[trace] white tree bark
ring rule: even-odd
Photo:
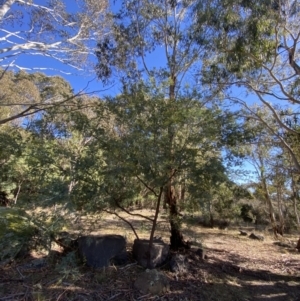
[[[78,70],[86,70],[91,66],[87,62],[93,55],[97,43],[108,31],[109,23],[107,17],[108,0],[89,0],[65,1],[61,0],[55,1],[44,1],[45,5],[41,5],[35,0],[30,1],[20,0],[6,0],[0,7],[0,67],[4,68],[8,66],[28,70],[44,69],[43,66],[26,66],[18,64],[18,59],[21,55],[42,56],[50,58]]]
[[[2,22],[4,17],[5,17],[6,13],[10,10],[11,6],[17,1],[15,0],[6,0],[8,1],[4,1],[4,4],[0,6],[0,22]]]

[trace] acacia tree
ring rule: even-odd
[[[175,190],[178,184],[176,142],[179,133],[178,122],[171,117],[178,114],[178,103],[183,99],[189,100],[194,99],[204,103],[204,91],[197,93],[195,87],[196,82],[193,73],[199,67],[205,45],[198,45],[194,38],[194,28],[190,21],[191,12],[195,1],[158,1],[140,0],[136,1],[124,0],[119,12],[114,15],[113,31],[112,36],[99,43],[96,54],[98,58],[97,73],[99,78],[108,82],[114,80],[116,75],[122,81],[124,94],[137,91],[141,83],[147,83],[160,90],[160,100],[166,104],[162,107],[168,112],[165,121],[167,126],[164,130],[164,154],[167,163],[164,167],[168,170],[165,174],[164,197],[169,208],[171,228],[171,244],[173,248],[178,248],[186,245],[181,234],[178,219],[178,196]],[[159,56],[159,60],[154,64],[155,56]],[[206,34],[204,28],[200,35]],[[152,96],[150,92],[150,102]]]

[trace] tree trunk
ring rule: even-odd
[[[265,199],[268,205],[269,209],[269,215],[275,237],[277,237],[278,231],[277,223],[276,219],[275,212],[272,202],[269,192],[268,188],[267,183],[264,177],[262,177],[262,181],[264,192]]]
[[[174,187],[170,182],[167,188],[166,199],[166,200],[169,207],[169,217],[171,229],[171,235],[170,239],[171,249],[176,250],[183,248],[189,248],[189,244],[188,243],[184,241],[183,236],[180,229],[181,227],[180,218],[178,212],[177,199],[175,189]]]
[[[210,227],[213,228],[214,228],[214,223],[213,212],[213,208],[212,201],[209,201],[209,209],[210,223]]]
[[[165,199],[169,209],[169,218],[171,230],[170,245],[171,249],[176,250],[183,248],[189,248],[188,243],[184,241],[183,236],[180,230],[181,226],[181,223],[178,210],[177,197],[175,186],[175,178],[176,170],[174,166],[174,151],[173,147],[175,134],[175,130],[173,125],[171,124],[168,129],[169,147],[170,171],[167,186]],[[176,65],[176,51],[174,50],[172,55],[169,58],[171,62],[170,71],[169,101],[169,107],[171,113],[173,110],[173,104],[176,100],[175,90],[177,82],[175,67]]]
[[[280,233],[278,234],[283,235],[284,231],[284,228],[285,222],[282,207],[282,186],[278,184],[277,187],[277,200],[278,206],[279,224],[277,226],[277,233]]]
[[[297,185],[295,180],[293,176],[292,177],[292,183],[293,199],[292,197],[293,202],[293,206],[294,212],[296,218],[297,226],[297,227],[300,231],[300,220],[298,211],[297,206],[297,204],[300,202],[297,190]],[[299,240],[300,242],[300,239]]]
[[[21,188],[23,181],[22,181],[18,183],[18,187],[15,194],[14,199],[14,204],[17,204],[18,197],[20,193],[21,189]]]
[[[300,238],[299,238],[296,248],[297,248],[300,253]]]
[[[181,210],[184,210],[185,208],[185,195],[186,189],[185,184],[185,180],[183,180],[180,186],[180,206]]]

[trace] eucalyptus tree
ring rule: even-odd
[[[30,73],[23,71],[16,72],[12,71],[5,71],[1,70],[3,74],[0,80],[2,88],[0,92],[0,126],[8,123],[21,124],[24,120],[28,120],[38,114],[42,114],[48,110],[67,110],[69,111],[78,108],[82,109],[84,105],[78,106],[82,99],[91,99],[95,93],[94,91],[90,92],[85,91],[88,85],[77,93],[74,92],[70,84],[61,76],[48,76],[45,74],[40,72]]]
[[[1,78],[0,105],[0,125],[14,121],[18,123],[24,121],[24,118],[39,113],[41,113],[49,108],[61,105],[66,105],[69,100],[72,107],[71,100],[83,94],[81,92],[74,94],[70,85],[62,77],[58,76],[49,77],[42,73],[36,73],[30,74],[23,71],[16,72],[10,71],[6,71]]]
[[[153,93],[147,91],[140,104],[134,106],[146,106],[149,112],[144,112],[145,123],[151,122],[152,114],[160,120],[150,132],[153,137],[159,137],[159,144],[155,146],[152,141],[152,155],[147,155],[150,151],[139,153],[140,159],[145,155],[147,160],[159,160],[163,156],[162,162],[157,161],[159,172],[164,181],[160,180],[160,186],[164,191],[164,197],[169,208],[171,228],[171,244],[174,249],[186,245],[183,240],[178,221],[178,195],[176,191],[178,184],[181,167],[179,163],[186,164],[183,158],[188,149],[193,150],[196,144],[199,149],[204,140],[200,138],[199,142],[194,141],[189,147],[190,134],[195,136],[198,120],[191,126],[194,117],[191,112],[191,124],[184,113],[190,105],[196,106],[188,110],[198,110],[197,106],[204,108],[206,103],[209,99],[205,98],[206,92],[197,86],[195,74],[200,67],[205,44],[199,45],[195,39],[194,32],[195,28],[191,22],[191,15],[195,1],[187,0],[183,1],[137,0],[139,1],[124,0],[118,13],[113,14],[112,35],[99,42],[97,52],[98,62],[96,70],[99,78],[105,82],[120,81],[122,88],[121,98],[127,99],[129,95],[137,93],[141,87],[149,87],[153,89]],[[148,135],[146,130],[144,138],[140,137],[139,147],[145,147],[150,139],[144,141]],[[207,149],[212,157],[216,155],[211,144]],[[205,28],[197,36],[206,36]],[[130,112],[131,108],[129,102],[124,110]],[[156,147],[164,148],[156,153]],[[180,134],[181,130],[184,134]]]
[[[20,157],[22,153],[23,143],[22,135],[18,128],[7,125],[0,128],[0,190],[2,205],[8,205],[11,200],[17,201],[18,193],[14,194],[14,191],[18,190],[22,181],[20,178],[16,181],[14,180],[19,177],[17,177],[18,171],[22,172],[22,164],[18,164]]]
[[[274,183],[278,186],[273,186],[272,179],[273,178],[279,181],[278,174],[274,176],[274,172],[271,160],[272,160],[272,145],[267,146],[266,140],[264,142],[257,144],[251,155],[252,161],[256,169],[259,180],[259,187],[266,205],[267,205],[269,215],[271,224],[275,235],[279,234],[283,235],[284,229],[284,221],[282,209],[282,195],[277,193],[272,189],[275,187],[279,190],[283,187],[282,183]],[[278,203],[276,210],[275,208],[273,198],[275,192],[277,195]],[[279,216],[279,221],[277,221],[277,216]]]
[[[0,158],[1,178],[1,190],[7,192],[10,198],[16,202],[18,196],[20,200],[30,199],[34,201],[44,199],[46,204],[62,201],[79,204],[82,200],[83,196],[88,190],[92,193],[91,184],[87,186],[88,179],[84,171],[92,167],[97,169],[96,159],[98,153],[93,151],[88,154],[90,146],[93,140],[93,125],[100,121],[93,111],[101,110],[101,102],[98,98],[74,94],[69,83],[59,76],[49,77],[41,73],[29,74],[23,71],[16,73],[7,70],[2,79],[5,84],[0,92],[8,105],[0,107],[0,118],[3,122],[0,128],[1,144]]]
[[[98,161],[101,150],[96,150],[92,147],[95,140],[94,132],[99,122],[99,119],[94,112],[101,106],[101,102],[98,98],[88,97],[86,96],[73,100],[65,106],[60,106],[49,109],[47,112],[33,120],[28,126],[30,148],[27,158],[28,165],[30,166],[31,174],[36,176],[36,181],[40,183],[38,186],[41,194],[46,194],[48,199],[52,199],[52,203],[59,202],[68,203],[72,207],[81,208],[86,200],[97,194],[97,185],[93,185],[96,181],[100,182],[98,175],[102,165]]]
[[[15,202],[28,175],[28,167],[25,163],[26,152],[28,151],[28,143],[29,135],[25,128],[26,123],[29,124],[29,117],[36,113],[40,113],[45,109],[65,102],[61,100],[71,99],[75,97],[69,84],[60,77],[48,77],[41,73],[29,74],[23,71],[18,72],[6,71],[1,78],[0,107],[0,115],[1,155],[1,186]],[[14,189],[17,192],[13,193]]]
[[[223,222],[227,221],[237,215],[238,207],[237,202],[239,197],[238,194],[238,186],[231,181],[227,171],[220,158],[211,158],[203,164],[198,163],[197,167],[192,169],[187,186],[187,195],[193,200],[191,203],[202,212],[204,218],[209,226],[213,228],[216,224],[216,218],[218,217]]]
[[[58,73],[67,74],[81,73],[81,75],[92,74],[95,58],[94,52],[97,42],[109,33],[109,16],[107,12],[108,0],[77,0],[70,2],[60,0],[54,1],[50,0],[44,1],[2,0],[0,4],[0,87],[5,87],[9,78],[13,81],[11,74],[5,75],[10,70],[32,72],[42,71],[48,74]],[[0,119],[0,125],[4,123],[34,114],[49,108],[70,101],[69,96],[60,97],[41,101],[40,97],[35,97],[32,84],[24,80],[15,82],[17,90],[9,95],[2,90],[0,97],[0,110],[11,111],[6,117]],[[86,92],[88,84],[84,84],[81,91],[77,93],[79,97]],[[13,100],[14,94],[24,94],[20,99],[20,95]],[[28,84],[28,91],[23,92]]]
[[[4,0],[0,2],[0,65],[3,69],[7,67],[34,71],[35,70],[55,69],[46,64],[39,66],[30,66],[19,60],[24,56],[28,58],[41,56],[52,60],[52,67],[55,62],[63,64],[59,67],[67,66],[74,70],[85,70],[90,67],[87,63],[94,54],[94,48],[98,40],[108,32],[108,26],[107,13],[108,1],[104,0],[77,0],[70,3],[61,0],[55,1],[42,1]],[[55,71],[64,71],[58,69]]]
[[[262,2],[253,0],[242,1],[238,0],[216,1],[198,1],[194,22],[201,30],[203,18],[207,19],[207,25],[210,29],[212,50],[210,55],[203,61],[205,72],[205,83],[218,90],[222,87],[222,91],[228,99],[244,108],[248,115],[257,118],[281,143],[289,153],[293,161],[295,172],[299,174],[300,170],[299,157],[286,138],[285,133],[299,135],[299,127],[295,126],[299,123],[299,77],[300,73],[299,62],[299,48],[300,28],[299,24],[300,4],[298,0],[271,0]],[[266,118],[250,105],[254,102],[261,103],[272,115],[272,120]]]
[[[256,197],[262,201],[265,206],[275,235],[278,233],[283,234],[287,225],[287,217],[291,210],[291,204],[290,200],[292,200],[295,217],[297,217],[297,201],[293,197],[294,193],[293,180],[297,176],[294,171],[294,167],[289,153],[278,138],[268,127],[264,127],[259,118],[248,118],[248,125],[254,129],[256,136],[248,145],[243,145],[243,150],[246,155],[245,157],[255,170],[254,184]],[[260,107],[255,108],[258,115],[263,115],[265,120],[272,124],[272,115],[267,109],[263,111]]]

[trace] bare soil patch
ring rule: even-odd
[[[247,237],[239,235],[239,229],[224,230],[201,228],[195,220],[190,223],[183,223],[183,232],[194,248],[205,248],[207,257],[204,261],[192,250],[185,253],[190,264],[188,273],[181,275],[175,275],[168,270],[168,265],[161,267],[170,280],[170,291],[162,296],[155,296],[143,295],[133,287],[133,283],[143,269],[134,263],[121,267],[112,267],[101,270],[95,270],[84,267],[75,267],[66,263],[64,269],[60,266],[48,263],[44,265],[33,264],[42,255],[36,253],[30,258],[0,266],[0,300],[89,300],[136,300],[229,301],[237,300],[242,301],[300,301],[300,254],[295,248],[298,237],[290,235],[277,241],[271,236],[264,233],[265,238],[264,242],[251,240]],[[82,218],[81,224],[73,226],[72,230],[82,229],[90,234],[100,234],[109,233],[126,235],[129,249],[135,237],[127,224],[112,216],[92,216]],[[129,221],[137,228],[140,238],[148,238],[151,225],[138,217],[127,216]],[[156,235],[161,236],[167,243],[169,232],[168,224],[164,222],[164,216],[162,214]],[[153,213],[145,210],[138,212],[149,216]]]

